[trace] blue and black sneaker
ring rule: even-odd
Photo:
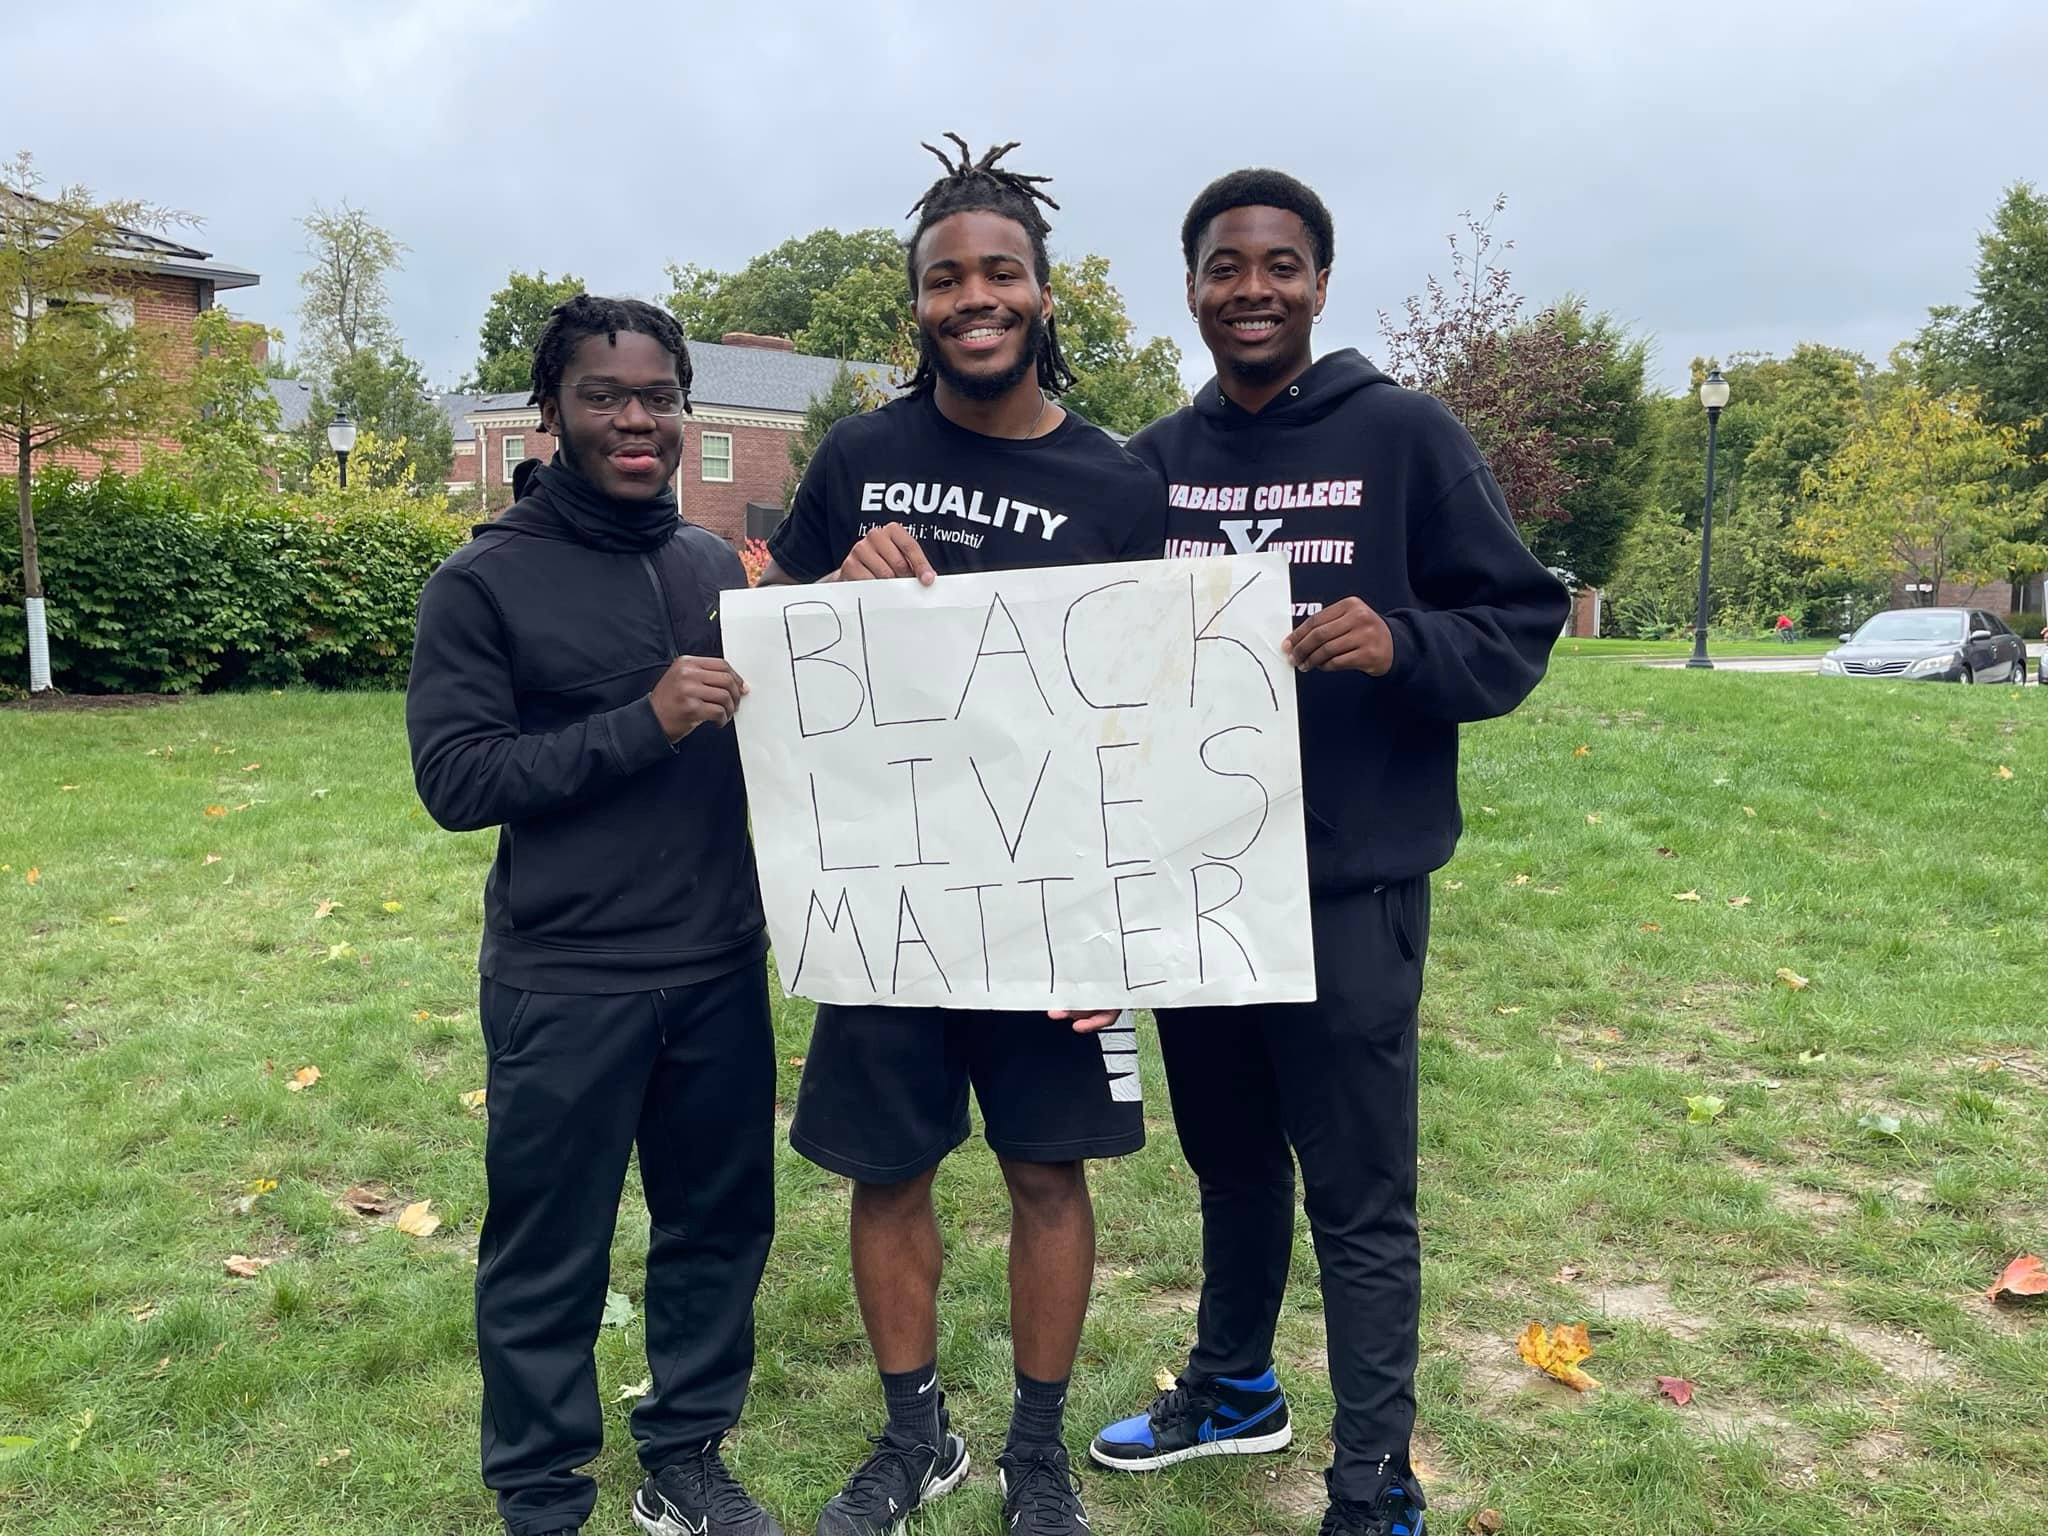
[[[1317,1536],[1424,1536],[1424,1509],[1421,1495],[1395,1483],[1389,1486],[1375,1503],[1367,1503],[1344,1500],[1332,1495]]]
[[[1218,1378],[1194,1383],[1184,1379],[1154,1400],[1145,1413],[1110,1425],[1094,1437],[1089,1456],[1101,1466],[1124,1471],[1150,1471],[1200,1457],[1279,1451],[1291,1442],[1292,1432],[1287,1403],[1271,1369],[1256,1378]]]

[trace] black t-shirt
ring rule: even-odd
[[[797,581],[810,582],[833,572],[868,529],[892,522],[904,524],[939,574],[1154,558],[1162,554],[1167,512],[1163,482],[1154,470],[1116,444],[1105,432],[1070,412],[1050,434],[1022,440],[985,436],[948,421],[927,392],[837,422],[820,446],[769,549],[779,567]]]

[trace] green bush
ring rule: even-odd
[[[237,686],[388,686],[402,682],[409,666],[418,593],[427,576],[465,537],[467,524],[438,501],[391,491],[319,491],[205,507],[189,490],[161,476],[83,478],[61,471],[38,479],[34,499],[55,681],[75,692],[177,692]],[[0,641],[8,649],[0,680],[25,668],[26,642],[17,526],[11,517],[0,534]]]
[[[2021,611],[2004,615],[2004,621],[2015,634],[2030,642],[2040,639],[2044,624],[2048,622],[2042,613]]]

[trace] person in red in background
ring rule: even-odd
[[[1789,616],[1781,613],[1776,620],[1775,629],[1777,638],[1782,642],[1790,643],[1793,638],[1794,623]]]

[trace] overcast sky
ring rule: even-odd
[[[207,0],[77,0],[8,8],[0,155],[27,148],[48,180],[187,209],[205,220],[193,242],[264,278],[227,301],[238,311],[293,333],[307,208],[348,198],[411,247],[389,288],[397,327],[434,382],[451,385],[473,363],[482,308],[510,269],[575,272],[595,290],[660,296],[668,261],[726,267],[816,227],[893,226],[938,169],[917,145],[951,128],[972,140],[1021,139],[1012,164],[1056,177],[1055,255],[1105,254],[1141,331],[1174,337],[1195,380],[1209,372],[1183,300],[1178,221],[1209,177],[1247,163],[1279,165],[1317,186],[1336,217],[1337,257],[1320,345],[1378,351],[1377,315],[1448,267],[1444,234],[1501,191],[1517,286],[1535,304],[1574,289],[1653,339],[1657,382],[1682,389],[1692,357],[1826,341],[1881,357],[1937,304],[1967,297],[1978,230],[2011,180],[2048,181],[2048,6],[2037,0],[1785,0],[1677,5],[1634,0],[1142,5],[1126,0],[959,9],[899,0],[738,6],[565,4],[552,0]]]

